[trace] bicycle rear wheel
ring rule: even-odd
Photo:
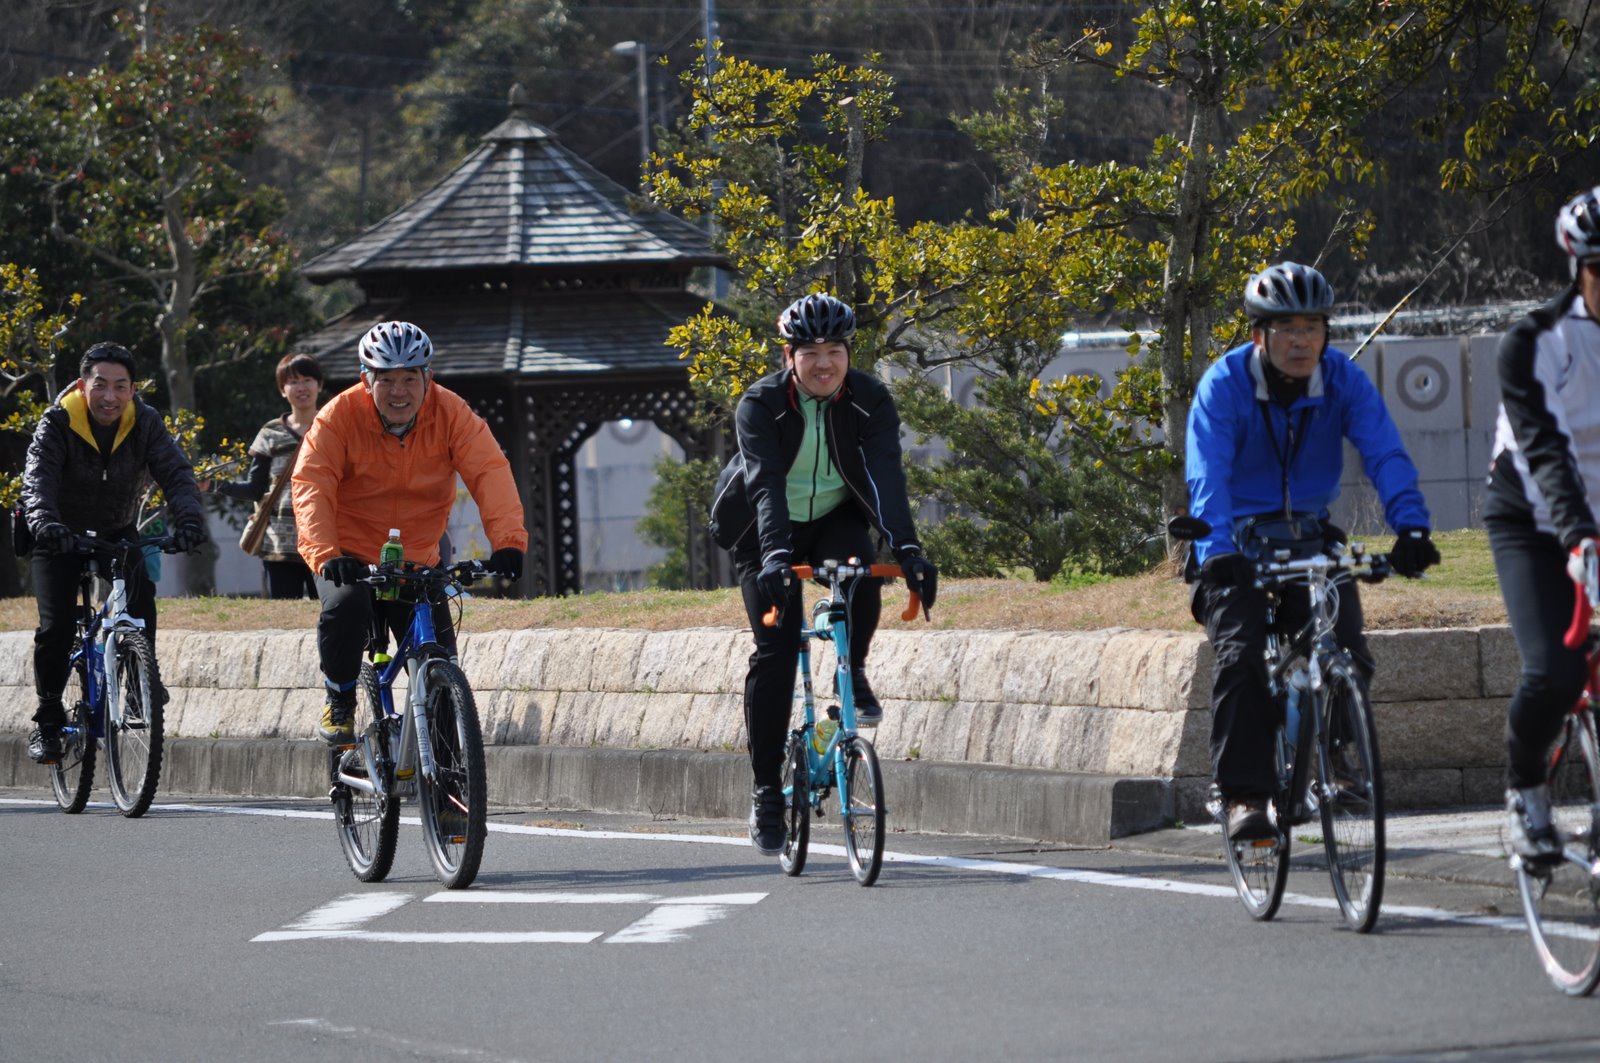
[[[1550,782],[1553,821],[1564,842],[1564,858],[1550,865],[1531,865],[1514,861],[1519,892],[1532,939],[1545,971],[1555,985],[1569,995],[1588,995],[1600,981],[1600,882],[1591,871],[1600,855],[1597,832],[1600,803],[1600,764],[1592,715],[1586,711],[1568,717],[1553,759]]]
[[[422,778],[419,793],[426,846],[438,878],[449,889],[468,887],[478,872],[486,834],[486,773],[480,726],[470,685],[458,666],[448,661],[431,662],[426,670],[427,727],[436,767],[434,779]]]
[[[1382,900],[1385,864],[1385,804],[1377,738],[1369,703],[1349,666],[1336,666],[1329,671],[1323,697],[1327,711],[1324,731],[1326,776],[1320,780],[1323,839],[1334,892],[1347,925],[1358,933],[1370,932],[1376,921]]]
[[[392,786],[392,778],[385,777],[387,796],[335,783],[332,795],[339,841],[351,869],[360,882],[383,881],[391,868],[396,849],[400,801]],[[364,715],[375,723],[364,742],[383,742],[383,711],[377,676],[372,664],[363,662],[358,681],[359,693],[367,711]],[[358,776],[366,773],[366,763],[362,756],[362,743],[354,748],[332,752],[336,765],[346,774]],[[373,756],[382,771],[392,772],[389,749],[373,748]]]
[[[50,766],[50,779],[55,798],[63,811],[69,814],[79,814],[86,806],[92,786],[95,768],[97,742],[93,735],[88,693],[86,663],[80,655],[72,666],[62,698],[68,719],[62,737],[63,752],[60,760]]]
[[[781,785],[785,799],[785,841],[780,856],[780,865],[785,873],[797,877],[804,869],[808,853],[810,802],[809,768],[804,735],[802,731],[794,731],[789,734],[781,777]]]
[[[871,742],[857,735],[839,747],[845,762],[841,780],[842,813],[845,846],[854,878],[863,886],[871,886],[876,880],[881,869],[884,842],[886,809],[878,760]]]
[[[163,707],[156,703],[155,658],[142,632],[128,630],[117,633],[116,668],[118,701],[108,706],[105,719],[105,737],[107,778],[114,802],[125,817],[133,818],[145,814],[155,795],[162,765],[163,745]]]

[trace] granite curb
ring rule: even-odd
[[[1108,845],[1113,838],[1155,829],[1171,821],[1170,791],[1164,780],[1115,777],[996,766],[884,760],[882,766],[893,828],[923,832],[995,836],[1074,845]],[[749,759],[742,754],[680,750],[636,750],[602,747],[488,746],[486,755],[491,802],[503,805],[742,820],[749,813]],[[177,739],[167,741],[161,784],[163,792],[242,797],[323,797],[327,791],[327,752],[319,742],[281,739]],[[0,787],[45,785],[43,770],[28,761],[24,736],[0,734]]]

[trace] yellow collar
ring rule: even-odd
[[[99,447],[92,430],[86,397],[80,386],[74,386],[61,400],[62,407],[67,410],[71,429],[98,451]],[[131,431],[136,419],[139,400],[135,397],[123,410],[111,448],[114,453]]]

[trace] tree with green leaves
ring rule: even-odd
[[[174,410],[194,409],[197,345],[212,366],[243,362],[264,351],[280,350],[294,328],[307,322],[303,301],[294,290],[292,249],[275,226],[286,207],[274,189],[249,186],[235,163],[254,149],[270,104],[252,91],[251,80],[263,60],[237,33],[202,28],[165,37],[146,22],[125,21],[126,56],[121,61],[45,82],[6,106],[0,120],[12,144],[33,137],[9,176],[11,187],[45,205],[51,239],[89,263],[96,274],[115,286],[115,292],[95,291],[97,321],[134,319],[149,324],[159,338],[160,371]],[[276,304],[275,320],[228,331],[241,299],[246,307],[256,299]],[[225,333],[221,344],[211,341],[207,329]]]
[[[659,156],[651,185],[657,201],[685,211],[713,211],[748,296],[768,308],[809,287],[825,287],[856,303],[865,325],[865,359],[887,358],[912,374],[900,387],[908,423],[919,433],[946,437],[953,455],[920,482],[964,513],[964,543],[1010,543],[1033,562],[991,556],[989,568],[1027,562],[1040,576],[1067,520],[1063,507],[1050,520],[1013,503],[1051,498],[1046,508],[1084,504],[1063,488],[1040,491],[1039,454],[1049,451],[1111,501],[1107,514],[1144,514],[1142,533],[1188,505],[1183,473],[1187,413],[1195,383],[1211,359],[1246,335],[1237,297],[1248,274],[1290,254],[1315,262],[1335,250],[1359,254],[1377,221],[1358,201],[1359,188],[1388,177],[1364,134],[1400,99],[1431,93],[1419,133],[1458,137],[1462,149],[1441,173],[1442,194],[1509,187],[1549,173],[1597,139],[1595,91],[1587,85],[1555,100],[1559,75],[1581,44],[1582,28],[1553,10],[1503,2],[1346,3],[1185,0],[1137,7],[1128,22],[1089,29],[1071,43],[1037,41],[1018,62],[1025,79],[998,92],[996,109],[959,122],[995,166],[990,212],[951,224],[898,225],[893,204],[862,189],[859,158],[895,117],[890,86],[871,60],[851,69],[822,56],[805,78],[726,58],[699,95],[684,137]],[[1156,130],[1142,159],[1049,162],[1047,132],[1063,113],[1050,81],[1095,66],[1122,84],[1139,83],[1164,103],[1168,128]],[[774,360],[763,320],[751,311],[723,319],[707,311],[673,334],[703,395],[725,405]],[[1044,377],[1063,333],[1080,322],[1108,319],[1126,326],[1130,361],[1106,395],[1096,379]],[[1447,90],[1462,64],[1487,62],[1483,40],[1508,44],[1496,80],[1520,108],[1546,103],[1544,132],[1503,159],[1490,150],[1513,129],[1496,100],[1472,110],[1463,92]],[[975,373],[992,425],[937,397],[929,373],[949,367]],[[1336,222],[1307,241],[1296,231],[1294,212],[1313,201],[1336,205]],[[1080,544],[1068,555],[1097,566]]]

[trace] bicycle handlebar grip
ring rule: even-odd
[[[763,626],[771,628],[777,626],[779,615],[779,611],[777,606],[772,606],[762,617],[762,622]]]
[[[911,592],[909,598],[908,604],[905,610],[900,614],[902,620],[909,621],[914,621],[921,610],[921,603],[920,596],[915,592]]]
[[[798,579],[808,579],[812,577],[814,571],[813,566],[807,565],[799,565],[797,566],[792,566],[792,570]]]
[[[1593,610],[1583,589],[1574,584],[1575,604],[1571,624],[1563,637],[1563,644],[1570,649],[1579,649],[1587,637]]]

